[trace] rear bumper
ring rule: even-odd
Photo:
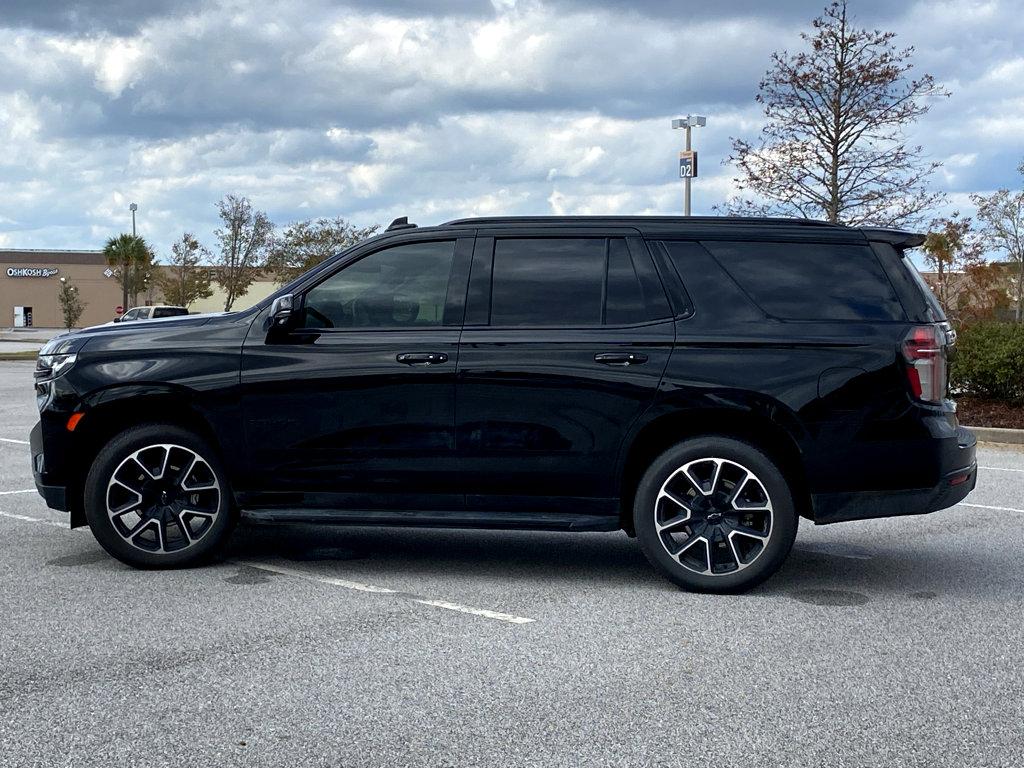
[[[930,513],[950,507],[960,502],[975,488],[977,480],[976,439],[971,432],[961,427],[957,429],[955,447],[949,446],[943,453],[943,463],[939,482],[930,488],[849,493],[812,494],[815,524],[822,524],[865,519]]]

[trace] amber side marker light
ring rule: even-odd
[[[84,415],[83,412],[76,412],[71,415],[68,420],[65,428],[69,431],[74,431],[78,424],[81,420]]]
[[[955,486],[960,485],[966,482],[970,477],[970,473],[965,473],[959,474],[950,478],[949,483],[950,486]]]

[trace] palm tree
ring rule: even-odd
[[[141,282],[145,282],[146,268],[152,264],[154,255],[143,237],[123,233],[108,240],[103,249],[108,265],[117,272],[117,279],[122,288],[123,296],[122,305],[126,312],[129,307],[129,293],[134,299],[141,287]]]

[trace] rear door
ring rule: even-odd
[[[646,247],[633,230],[580,230],[496,231],[477,239],[471,272],[466,320],[460,344],[456,412],[458,452],[467,507],[477,510],[521,510],[599,514],[616,512],[617,479],[614,472],[621,443],[630,426],[653,401],[675,337],[665,293]]]

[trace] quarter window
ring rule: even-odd
[[[866,246],[846,244],[751,242],[722,242],[708,241],[703,244],[744,291],[769,315],[782,319],[888,321],[905,319],[903,308],[874,253]]]
[[[455,241],[432,241],[398,245],[371,254],[344,268],[310,290],[305,297],[305,326],[309,328],[391,328],[442,326],[448,283],[454,259]]]

